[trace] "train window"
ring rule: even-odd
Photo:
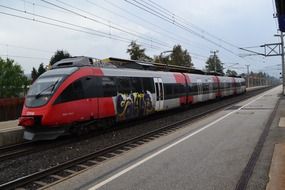
[[[192,94],[193,92],[192,93],[193,90],[193,84],[192,83],[188,83],[188,95],[190,96],[194,95]]]
[[[193,91],[194,95],[198,95],[198,83],[194,83],[193,86]]]
[[[85,98],[90,98],[99,97],[101,93],[100,94],[99,88],[100,90],[99,85],[99,78],[97,77],[85,77],[80,80],[82,80],[84,92]]]
[[[184,85],[180,84],[174,84],[174,94],[178,96],[179,98],[179,96],[184,94],[185,92],[185,90]]]
[[[189,95],[193,96],[198,94],[198,88],[197,83],[191,83],[191,86],[189,90]]]
[[[225,88],[228,89],[230,87],[228,82],[225,83]]]
[[[207,83],[203,83],[202,86],[204,95],[205,94],[207,94],[209,90],[209,87]]]
[[[78,80],[74,82],[67,87],[57,99],[55,102],[56,103],[60,103],[72,101],[82,99],[84,98],[84,94],[83,89],[82,80]]]
[[[121,93],[130,94],[132,89],[130,85],[130,78],[126,77],[119,77],[118,79],[117,77],[118,92]]]
[[[156,100],[159,101],[159,96],[160,92],[159,88],[158,83],[155,83],[156,93]]]
[[[113,77],[102,77],[102,86],[103,96],[106,97],[110,97],[115,96],[117,95],[117,91],[116,87],[115,78]]]
[[[215,93],[218,89],[218,83],[213,83],[213,88]]]
[[[168,83],[164,83],[164,87],[165,99],[170,99],[172,97],[173,91],[172,85]]]
[[[136,78],[132,77],[131,79],[130,77],[130,80],[132,88],[132,92],[142,93],[143,91],[141,78]]]
[[[85,98],[84,97],[84,94],[82,80],[78,80],[74,82],[73,85],[73,91],[74,95],[73,96],[74,100],[81,99]]]
[[[213,91],[213,85],[214,83],[209,82],[209,93],[212,93]]]
[[[160,92],[160,100],[163,100],[164,98],[164,96],[163,91],[164,93],[162,83],[159,83],[159,86],[160,90],[159,88]]]
[[[143,87],[144,91],[149,91],[151,93],[155,93],[154,84],[153,78],[142,78],[143,83]]]

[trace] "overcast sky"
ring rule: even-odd
[[[0,0],[0,57],[10,57],[20,64],[26,73],[30,73],[33,67],[37,68],[40,63],[48,64],[50,58],[57,49],[64,49],[74,56],[84,55],[99,58],[114,57],[129,58],[126,49],[131,40],[135,40],[145,48],[148,56],[158,55],[162,52],[169,50],[176,44],[180,44],[190,52],[195,67],[201,69],[205,67],[205,62],[211,51],[218,50],[218,55],[226,67],[233,65],[230,69],[236,69],[239,73],[247,71],[245,65],[250,65],[250,70],[266,72],[277,77],[279,76],[281,57],[267,58],[256,56],[240,57],[241,54],[248,54],[238,49],[238,47],[249,47],[280,41],[274,35],[277,31],[276,21],[273,17],[274,10],[272,0],[238,0],[234,1],[224,0],[178,0],[87,0],[77,1],[73,0]],[[171,21],[167,22],[161,14],[169,17]],[[254,49],[263,52],[261,48]],[[180,24],[184,29],[179,28]]]

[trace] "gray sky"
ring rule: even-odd
[[[273,5],[271,0],[240,0],[236,1],[222,0],[213,1],[209,0],[181,0],[177,1],[171,0],[85,0],[78,1],[72,0],[44,0],[0,0],[0,56],[13,58],[24,69],[25,73],[30,73],[33,67],[37,67],[42,62],[46,65],[50,58],[57,49],[63,49],[75,56],[82,55],[100,58],[112,57],[129,58],[126,49],[131,40],[135,40],[145,48],[149,56],[157,55],[164,51],[169,50],[176,44],[180,44],[190,52],[195,67],[201,69],[205,67],[205,62],[211,51],[219,50],[218,55],[226,67],[238,63],[234,66],[239,73],[246,72],[245,65],[249,64],[252,71],[261,71],[279,77],[281,57],[263,58],[259,56],[253,56],[242,58],[238,56],[247,52],[240,51],[238,47],[258,46],[265,43],[279,42],[277,38],[273,36],[277,31],[276,22],[273,18]],[[162,13],[172,18],[170,23],[137,7],[138,5],[155,14]],[[179,23],[188,28],[184,30],[178,27]],[[1,13],[16,15],[22,17],[8,16]],[[163,7],[157,7],[153,2]],[[50,19],[61,20],[59,22]],[[74,31],[74,29],[82,31]],[[263,51],[257,48],[256,50]]]

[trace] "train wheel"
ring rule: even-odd
[[[70,133],[73,135],[78,136],[82,136],[88,134],[89,134],[90,130],[90,127],[85,125],[77,125],[73,126],[70,130]]]

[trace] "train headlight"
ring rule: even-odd
[[[19,124],[17,125],[25,127],[32,126],[35,124],[35,121],[33,117],[20,117],[19,120]]]

